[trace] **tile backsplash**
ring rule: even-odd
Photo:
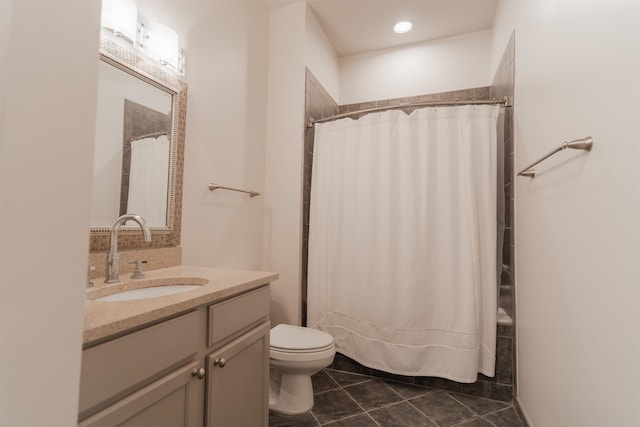
[[[182,250],[181,246],[176,246],[172,247],[132,250],[119,250],[119,274],[123,276],[133,272],[135,265],[129,263],[136,260],[148,261],[142,266],[143,271],[148,270],[152,270],[176,266],[182,264]],[[89,278],[93,279],[107,276],[106,275],[108,252],[89,253],[89,266],[95,266],[95,270],[89,273]]]

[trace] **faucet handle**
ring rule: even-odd
[[[130,277],[130,278],[135,279],[141,279],[145,277],[145,276],[142,271],[142,264],[146,264],[148,260],[133,260],[128,262],[130,263],[128,264],[135,264],[135,268],[133,273]]]
[[[90,277],[91,272],[96,270],[96,266],[94,265],[89,265],[88,268],[87,274],[87,278],[86,287],[89,288],[94,286],[94,284]]]

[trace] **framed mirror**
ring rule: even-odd
[[[109,251],[111,225],[121,214],[130,213],[142,215],[152,231],[152,243],[143,243],[142,234],[137,224],[126,224],[119,229],[119,249],[178,246],[180,238],[187,85],[175,75],[166,71],[154,62],[105,37],[101,37],[93,179],[91,213],[90,252]]]

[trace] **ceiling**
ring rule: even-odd
[[[493,18],[498,0],[307,0],[339,56],[349,55],[453,36],[492,28]],[[393,25],[400,20],[411,20],[414,26],[411,32],[399,35],[392,32]],[[271,3],[280,5],[292,3],[292,0],[270,0]]]

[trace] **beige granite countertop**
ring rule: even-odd
[[[83,343],[86,345],[146,324],[204,305],[213,303],[232,296],[258,288],[278,278],[278,273],[256,271],[234,270],[184,266],[177,266],[161,269],[145,271],[145,279],[131,280],[128,275],[122,275],[118,284],[104,284],[104,278],[94,279],[95,286],[87,289],[87,299],[85,305]],[[172,284],[177,282],[199,284],[201,288],[170,295],[135,300],[115,301],[93,301],[92,298],[97,298],[118,291],[165,284]]]

